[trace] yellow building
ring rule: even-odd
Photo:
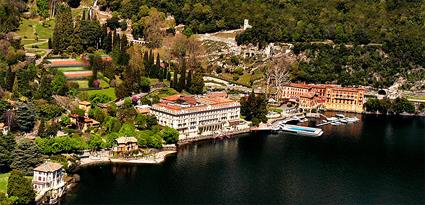
[[[330,87],[326,88],[326,101],[324,105],[326,109],[333,110],[342,111],[355,112],[359,112],[357,113],[363,112],[364,97],[365,89],[361,88],[354,88],[334,87]]]

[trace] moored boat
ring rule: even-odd
[[[282,131],[295,134],[304,136],[317,137],[321,136],[323,133],[322,129],[318,128],[306,127],[302,126],[290,125],[284,124],[280,124],[279,127]]]

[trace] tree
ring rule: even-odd
[[[11,165],[11,168],[20,170],[25,174],[30,175],[35,167],[39,164],[41,163],[41,154],[38,149],[38,146],[32,141],[28,139],[23,139],[22,141],[17,144],[16,148],[13,153],[13,161]]]
[[[392,108],[394,112],[398,114],[401,113],[405,112],[408,113],[414,113],[415,111],[415,106],[405,98],[396,98],[393,103],[393,104]]]
[[[0,173],[2,173],[6,172],[10,170],[10,166],[13,160],[13,150],[15,149],[16,143],[14,135],[10,134],[6,135],[2,135],[0,132]]]
[[[68,5],[73,8],[78,8],[80,5],[80,1],[82,0],[67,0]]]
[[[24,205],[29,204],[33,204],[35,199],[35,194],[31,180],[31,179],[26,179],[23,172],[17,170],[13,170],[10,175],[10,176],[8,180],[7,192],[9,197],[17,197],[17,200],[13,203],[16,204],[20,204]]]
[[[161,67],[161,63],[159,51],[157,54],[155,67],[157,75],[156,77],[158,78],[160,82],[162,82],[164,78],[163,69]]]
[[[280,58],[275,59],[272,61],[272,65],[266,68],[265,77],[266,75],[266,86],[267,84],[266,92],[268,95],[270,85],[271,83],[274,88],[280,88],[283,84],[288,82],[290,77],[291,65],[291,61],[290,61],[284,57],[280,57]]]
[[[189,92],[192,94],[201,94],[203,93],[204,85],[205,85],[204,83],[203,76],[201,72],[196,72],[194,75],[193,79],[189,88],[188,91]]]
[[[104,38],[102,42],[103,46],[103,49],[107,52],[109,52],[107,53],[111,52],[112,48],[112,32],[108,32],[106,37]]]
[[[119,131],[121,127],[121,123],[117,118],[113,117],[107,117],[105,120],[105,126],[108,132],[117,132]]]
[[[186,87],[186,65],[185,60],[183,60],[183,64],[181,65],[180,76],[179,81],[177,85],[177,89],[176,90],[180,92]]]
[[[2,11],[0,14],[0,33],[5,33],[16,30],[19,27],[20,21],[19,1],[11,0],[2,0],[0,3],[0,11]]]
[[[161,132],[162,138],[165,142],[167,144],[172,144],[177,143],[177,142],[179,138],[179,132],[176,130],[172,128],[166,127]]]
[[[146,123],[147,125],[147,129],[151,129],[154,126],[158,125],[158,121],[156,117],[157,116],[151,115],[147,115]]]
[[[16,122],[19,130],[22,131],[27,132],[32,130],[34,126],[35,122],[35,112],[32,106],[24,104],[17,106],[16,117]]]
[[[135,128],[133,124],[125,123],[121,128],[119,132],[120,135],[125,136],[135,136],[136,132]]]
[[[120,27],[119,21],[118,17],[114,16],[113,17],[109,19],[106,21],[106,25],[112,30],[114,30]]]
[[[174,85],[171,87],[177,90],[178,84],[178,79],[177,68],[175,68],[174,71],[173,77],[173,81],[172,85]]]
[[[160,48],[162,44],[162,40],[164,35],[164,33],[162,29],[164,26],[165,18],[165,14],[159,11],[155,8],[151,8],[149,12],[149,15],[142,18],[141,17],[140,23],[143,25],[144,29],[145,38],[148,43],[148,47],[151,48]]]
[[[142,92],[147,93],[150,91],[150,82],[149,78],[143,77],[141,77],[139,85]]]
[[[100,42],[102,38],[103,32],[102,27],[101,27],[99,22],[98,21],[87,20],[83,20],[79,21],[79,25],[76,26],[76,31],[74,35],[78,35],[76,37],[80,39],[81,47],[84,51],[91,47],[95,48],[99,48]],[[79,46],[74,44],[73,44],[73,46]]]
[[[128,43],[127,36],[125,35],[121,35],[120,44],[120,53],[118,63],[120,65],[128,65],[129,58],[129,54],[127,52],[128,47]]]
[[[91,150],[95,151],[100,149],[103,148],[103,139],[97,134],[91,134],[89,139],[87,143],[87,144],[90,149]]]
[[[140,114],[140,113],[136,115],[135,120],[135,124],[136,128],[141,129],[146,129],[147,125],[147,119],[146,115]]]
[[[249,95],[248,97],[243,98],[242,97],[240,102],[241,106],[241,115],[245,116],[245,120],[252,121],[253,125],[256,126],[261,122],[267,122],[267,99],[264,94],[259,94],[258,96],[252,91]]]
[[[64,95],[68,92],[68,88],[66,83],[66,79],[63,73],[62,72],[58,72],[54,77],[54,78],[51,84],[51,89],[53,93],[53,94],[58,95]]]
[[[156,70],[154,62],[154,54],[152,49],[150,49],[149,53],[148,62],[148,66],[150,71],[149,76],[150,77],[154,78],[156,75]]]
[[[48,40],[48,49],[52,49],[53,47],[52,39],[50,37]]]
[[[72,15],[71,10],[66,4],[60,3],[58,5],[56,17],[56,21],[53,34],[53,44],[52,46],[55,51],[59,53],[63,52],[71,45],[71,41],[73,37],[74,29],[74,24]]]
[[[186,87],[189,88],[192,86],[193,71],[193,70],[190,69],[188,73],[187,79],[186,82]]]
[[[12,108],[12,107],[9,102],[6,101],[0,98],[0,120],[3,120],[5,116],[4,115],[6,112],[7,111]]]
[[[129,55],[129,67],[131,67],[137,74],[138,75],[147,76],[141,51],[141,47],[137,44],[134,44],[134,45],[130,47],[127,51],[127,52]]]
[[[103,123],[105,119],[107,116],[107,115],[101,108],[97,107],[90,109],[89,112],[89,117],[94,119],[100,122],[101,123]]]
[[[38,104],[36,107],[37,118],[43,118],[47,120],[54,119],[52,118],[58,117],[65,111],[61,106],[51,103],[45,103],[41,104]]]
[[[46,0],[37,0],[37,6],[39,15],[43,17],[44,18],[50,17],[49,16],[49,8],[48,1]]]

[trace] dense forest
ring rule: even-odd
[[[412,82],[423,79],[424,75],[425,38],[423,34],[425,27],[425,2],[418,0],[374,0],[364,1],[330,0],[326,1],[316,0],[229,0],[188,0],[184,1],[170,0],[152,0],[148,1],[130,0],[99,0],[102,9],[109,9],[119,14],[123,18],[130,18],[137,22],[146,7],[154,7],[163,12],[173,15],[177,24],[183,23],[195,33],[215,32],[220,30],[240,28],[244,19],[248,19],[253,27],[239,34],[236,38],[238,44],[252,44],[262,47],[271,42],[291,42],[296,44],[295,52],[307,55],[307,60],[300,62],[294,75],[295,80],[322,83],[332,81],[348,85],[358,84],[371,85],[378,87],[389,86],[399,77],[407,78]],[[371,44],[366,47],[361,45]]]

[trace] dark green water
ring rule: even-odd
[[[69,205],[80,204],[324,204],[425,204],[424,154],[425,118],[411,117],[359,116],[362,121],[356,124],[344,126],[324,126],[324,136],[317,138],[309,138],[284,135],[253,134],[225,141],[200,143],[186,146],[180,149],[177,155],[171,157],[162,165],[129,165],[119,164],[88,167],[79,171],[81,182],[75,190],[67,195],[63,204]]]

